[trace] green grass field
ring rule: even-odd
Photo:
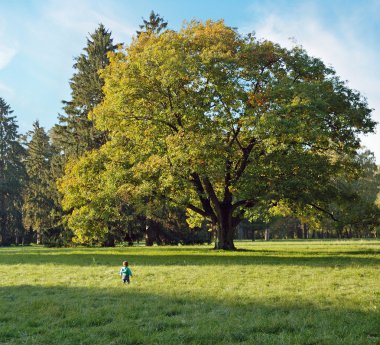
[[[242,250],[235,252],[213,251],[210,246],[173,247],[63,248],[23,247],[0,248],[0,344],[166,344],[276,344],[339,345],[380,344],[380,241],[301,241],[279,242],[237,242],[237,247]],[[118,275],[121,263],[127,258],[134,275],[129,286],[123,286]]]

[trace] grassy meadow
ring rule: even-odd
[[[380,344],[380,240],[367,241],[307,241],[237,242],[238,252],[213,251],[210,246],[168,247],[66,248],[22,247],[0,248],[0,344],[166,344],[269,344],[339,345]],[[134,275],[129,286],[123,286],[118,274],[123,260],[128,260]]]

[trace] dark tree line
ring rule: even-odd
[[[85,157],[91,157],[92,166],[78,164],[75,177],[89,174],[85,169],[92,169],[95,177],[109,167],[110,163],[96,152],[110,140],[110,133],[96,128],[94,124],[96,120],[92,111],[104,98],[103,89],[104,81],[98,73],[109,64],[109,53],[117,51],[110,32],[102,24],[91,34],[83,51],[75,60],[74,67],[75,73],[70,80],[71,100],[62,102],[64,114],[58,116],[58,122],[48,133],[36,120],[31,131],[23,135],[19,134],[16,119],[11,108],[4,99],[0,98],[0,245],[25,244],[32,242],[53,245],[69,245],[75,242],[72,224],[83,229],[81,243],[111,246],[117,243],[131,243],[143,240],[147,245],[160,244],[185,244],[211,242],[213,234],[211,225],[204,221],[194,229],[188,228],[186,209],[175,206],[163,199],[157,199],[151,195],[144,199],[143,203],[152,205],[151,212],[140,208],[105,185],[103,189],[89,181],[89,195],[75,194],[80,200],[75,202],[81,206],[81,215],[75,207],[67,209],[62,206],[62,197],[65,191],[60,182],[68,173],[68,169]],[[358,155],[356,160],[357,172],[354,178],[337,180],[335,197],[318,212],[309,212],[294,205],[286,205],[286,217],[274,214],[270,215],[250,217],[251,222],[243,221],[236,236],[243,238],[265,238],[265,231],[270,230],[271,238],[303,238],[376,236],[380,222],[378,192],[380,181],[379,170],[371,153],[366,152]],[[167,30],[167,22],[152,11],[148,20],[144,20],[137,35],[159,35]],[[97,236],[86,236],[86,232],[97,228]],[[110,176],[116,179],[126,177]]]

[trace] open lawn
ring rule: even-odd
[[[65,248],[21,247],[0,248],[0,344],[102,344],[270,344],[339,345],[380,344],[380,241],[319,241],[237,242],[237,247],[242,250],[235,252],[213,251],[210,246],[170,247]],[[118,275],[121,264],[127,258],[134,275],[129,286],[123,286]]]

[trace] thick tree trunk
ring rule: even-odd
[[[303,238],[305,239],[309,239],[309,227],[307,223],[304,223],[303,226]]]
[[[128,232],[125,237],[125,241],[129,242],[128,243],[128,246],[133,246],[133,240],[131,231],[128,231]]]
[[[5,199],[2,194],[1,196],[0,194],[0,245],[9,245],[10,243],[10,238],[7,227],[7,215],[5,209],[6,205],[5,204]]]
[[[302,223],[298,221],[296,227],[296,237],[297,239],[301,239],[303,238],[303,234]]]
[[[152,219],[148,217],[146,217],[145,236],[145,245],[148,246],[153,246],[154,242],[158,243],[156,244],[161,246],[162,242],[162,241],[160,237],[160,227],[158,223]]]
[[[194,172],[191,175],[191,180],[199,197],[202,206],[202,210],[191,204],[191,208],[202,215],[208,217],[212,221],[212,225],[215,235],[215,249],[231,250],[235,250],[234,241],[235,228],[238,224],[238,217],[233,217],[233,212],[237,205],[233,205],[233,198],[230,190],[232,179],[231,173],[232,165],[231,161],[227,158],[225,169],[225,180],[223,201],[219,200],[211,182],[207,175],[201,176]],[[244,171],[245,165],[238,174],[240,174]]]
[[[103,243],[102,244],[103,247],[115,247],[115,238],[113,234],[108,233],[106,236],[106,237]]]
[[[217,223],[215,225],[216,230],[215,249],[232,250],[236,250],[236,247],[234,245],[234,235],[236,227],[233,223],[232,216],[232,207],[223,207],[220,212],[221,216]]]
[[[270,231],[269,226],[266,226],[265,231],[265,241],[269,241],[270,239]]]
[[[145,232],[144,236],[145,240],[145,245],[148,246],[153,246],[154,243],[152,229],[151,222],[149,218],[146,218]]]
[[[343,231],[344,229],[343,225],[339,224],[336,230],[337,232],[337,236],[339,239],[342,238]]]
[[[4,215],[0,215],[0,245],[6,245],[7,230],[6,227],[6,220]]]
[[[218,224],[217,229],[216,237],[214,250],[215,249],[230,250],[236,250],[236,248],[234,245],[233,237],[234,237],[235,228],[226,228],[220,227]]]

